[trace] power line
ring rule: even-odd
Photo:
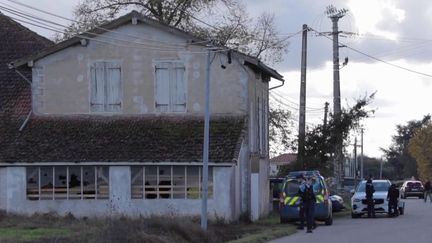
[[[343,43],[339,42],[338,43],[351,50],[358,53],[377,61],[381,62],[394,67],[410,72],[421,75],[425,76],[430,77],[432,78],[432,75],[421,72],[404,67],[399,65],[388,62],[373,56],[368,54],[364,52],[351,47]],[[334,40],[332,38],[325,35],[321,35],[328,39],[332,41]],[[321,33],[313,29],[310,29],[318,34]]]
[[[18,5],[27,8],[52,16],[78,24],[82,24],[83,22],[61,16],[48,11],[43,10],[14,0],[5,0]],[[185,43],[178,43],[170,42],[166,41],[166,42],[163,41],[143,38],[142,36],[131,35],[131,34],[108,29],[99,26],[95,26],[96,29],[102,30],[108,32],[115,33],[124,36],[129,36],[131,37],[149,41],[161,43],[165,43],[170,45],[174,45],[179,44],[177,45],[182,45]],[[4,5],[19,11],[22,11],[23,13],[27,13],[10,5],[5,3],[1,3]],[[192,44],[208,43],[208,41],[202,41],[200,42],[195,42]]]

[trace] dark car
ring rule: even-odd
[[[402,198],[413,197],[423,198],[424,196],[424,189],[423,185],[421,181],[410,180],[404,182],[400,189],[400,194]]]
[[[331,194],[330,199],[332,203],[332,208],[333,212],[337,212],[341,211],[345,208],[343,198],[337,195],[332,195]]]

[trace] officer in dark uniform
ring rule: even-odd
[[[387,195],[388,205],[388,213],[390,217],[394,216],[398,216],[399,214],[398,210],[398,206],[399,190],[397,189],[395,184],[393,184],[389,187]]]
[[[300,224],[297,228],[297,229],[302,230],[304,229],[305,216],[303,200],[302,201],[302,196],[306,187],[306,183],[305,178],[302,174],[297,177],[297,178],[299,181],[299,189],[298,194],[300,198],[299,211],[299,218]]]
[[[369,177],[366,183],[366,192],[367,210],[368,215],[369,219],[371,217],[375,218],[374,202],[373,195],[373,194],[375,191],[372,181],[371,177]]]
[[[306,181],[304,190],[301,196],[303,204],[305,217],[306,217],[307,227],[307,233],[311,233],[315,223],[314,222],[314,213],[316,197],[315,196],[311,179],[310,178]]]

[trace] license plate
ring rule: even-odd
[[[412,189],[412,191],[418,191],[418,189]]]

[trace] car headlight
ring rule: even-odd
[[[360,201],[362,200],[357,198],[352,201],[354,202],[362,202]]]

